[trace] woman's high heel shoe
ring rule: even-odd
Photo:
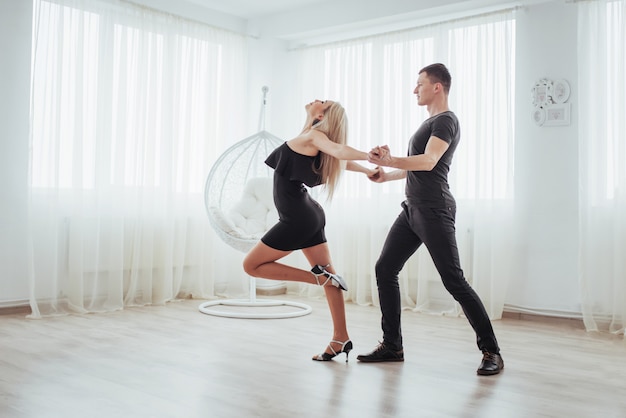
[[[312,360],[319,361],[329,361],[341,353],[346,353],[346,362],[348,362],[348,354],[353,349],[353,345],[350,339],[344,342],[333,340],[328,345],[333,354],[326,352],[313,356]],[[341,344],[341,348],[338,352],[332,347],[332,343]]]
[[[325,286],[329,281],[334,286],[346,291],[348,290],[347,284],[341,276],[328,272],[325,268],[331,265],[329,264],[325,266],[316,265],[310,270],[315,277],[318,285]],[[323,276],[327,279],[321,283],[320,280],[320,276]]]

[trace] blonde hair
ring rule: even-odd
[[[324,111],[324,118],[313,126],[312,128],[324,133],[331,141],[342,145],[346,145],[348,123],[345,110],[339,102],[334,102]],[[321,176],[324,188],[327,192],[329,201],[331,199],[339,180],[342,169],[341,161],[333,156],[321,152],[321,159],[320,166],[313,169]]]

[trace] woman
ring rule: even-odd
[[[313,357],[316,361],[328,361],[341,353],[346,353],[346,361],[353,346],[347,331],[344,301],[341,291],[348,288],[341,276],[337,275],[332,265],[329,249],[324,232],[325,216],[323,209],[309,194],[305,186],[312,187],[323,185],[331,199],[342,169],[340,160],[366,160],[369,155],[346,145],[347,129],[347,119],[344,108],[337,102],[316,100],[305,106],[307,117],[303,130],[298,136],[281,145],[268,156],[266,163],[274,169],[274,201],[279,214],[279,222],[264,235],[261,240],[247,255],[244,261],[244,269],[250,276],[283,281],[297,281],[323,286],[329,306],[333,323],[333,335],[331,341],[324,352]],[[301,250],[313,268],[309,271],[275,262],[294,251]],[[371,177],[378,172],[348,161],[346,169],[365,173]]]

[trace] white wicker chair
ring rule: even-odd
[[[205,186],[205,204],[210,224],[225,243],[237,250],[247,252],[257,243],[260,238],[278,219],[272,196],[272,180],[273,170],[264,163],[265,159],[277,147],[282,144],[282,140],[262,129],[256,134],[238,142],[225,151],[218,159],[208,175]],[[221,299],[202,303],[198,309],[203,313],[213,315],[240,318],[284,318],[301,316],[311,313],[311,307],[305,304],[294,302],[256,298],[256,279],[250,276],[249,299]],[[217,305],[261,308],[259,309],[216,309]],[[298,309],[277,310],[260,309],[278,306],[290,306]]]
[[[205,205],[210,223],[222,240],[235,249],[246,253],[252,248],[267,229],[267,225],[257,225],[255,228],[245,224],[245,220],[253,215],[245,213],[246,201],[255,196],[268,206],[266,214],[275,211],[273,202],[271,181],[273,172],[264,162],[268,155],[283,142],[278,138],[264,130],[233,145],[220,156],[212,168],[207,178],[205,186]],[[248,206],[249,211],[255,209]],[[258,213],[256,219],[260,221]]]

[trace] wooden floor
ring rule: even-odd
[[[595,417],[626,417],[626,344],[619,338],[585,333],[576,321],[535,321],[508,319],[494,322],[505,363],[503,374],[480,378],[475,372],[481,357],[475,346],[473,333],[465,318],[448,318],[404,311],[405,363],[367,364],[356,362],[356,354],[370,351],[380,338],[379,313],[376,307],[347,306],[350,331],[355,348],[347,365],[343,355],[328,363],[312,362],[310,356],[324,349],[330,337],[329,316],[324,300],[305,300],[290,296],[290,300],[305,301],[313,307],[311,315],[287,319],[255,320],[226,318],[199,313],[199,299],[176,302],[160,307],[133,308],[114,313],[27,320],[23,314],[0,315],[0,418],[85,417],[351,417]]]

